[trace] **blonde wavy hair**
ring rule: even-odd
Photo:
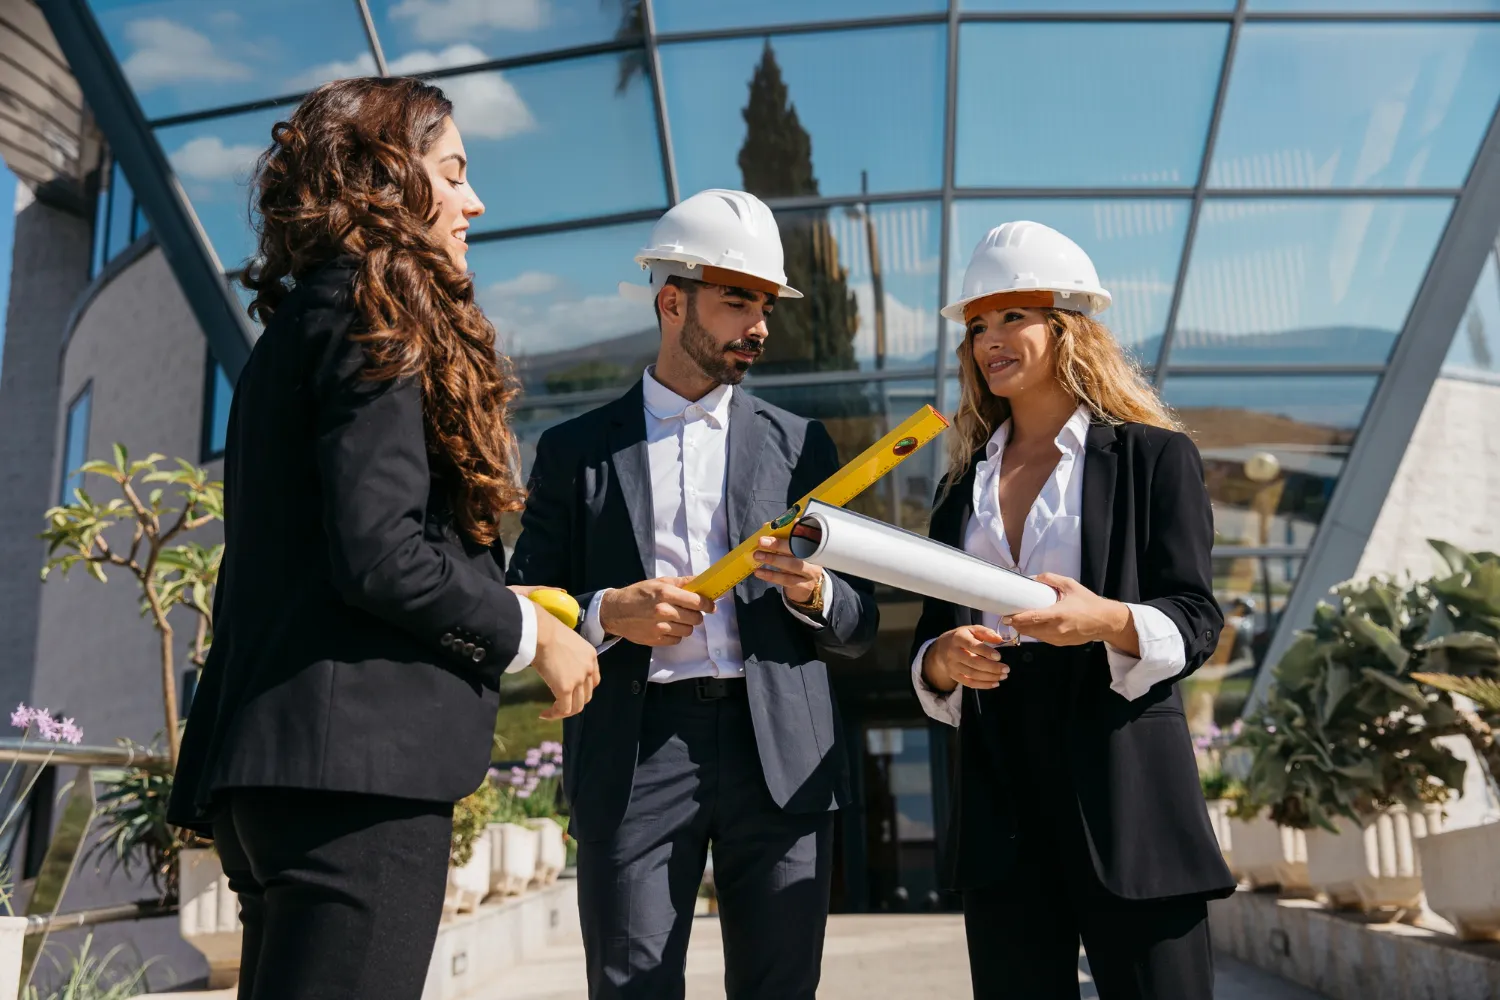
[[[1135,363],[1128,359],[1106,326],[1080,313],[1066,310],[1042,309],[1043,314],[1056,339],[1056,378],[1077,400],[1091,409],[1095,419],[1110,424],[1137,423],[1181,431],[1182,426]],[[948,438],[948,470],[943,494],[966,474],[975,453],[1010,415],[1009,400],[992,394],[971,352],[972,338],[966,333],[956,352],[959,362],[960,401]]]

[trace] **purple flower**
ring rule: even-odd
[[[502,772],[497,768],[492,767],[487,770],[487,778],[490,780],[499,780],[502,776]]]
[[[44,740],[55,742],[59,741],[62,735],[62,725],[54,719],[48,709],[34,710],[33,718],[37,728],[39,737]]]
[[[525,782],[524,789],[527,795],[528,795],[538,787],[539,782],[536,777],[531,777]]]
[[[74,718],[68,717],[63,720],[60,729],[60,736],[62,740],[74,745],[81,743],[82,737],[81,729],[75,723]]]
[[[16,728],[22,729],[26,729],[30,726],[32,719],[32,710],[23,703],[19,704],[16,710],[11,714],[10,719],[11,725]]]
[[[528,749],[525,759],[525,766],[528,768],[535,768],[540,764],[542,751],[537,748]]]
[[[1195,748],[1199,751],[1204,751],[1208,749],[1213,745],[1214,739],[1212,735],[1200,735],[1193,738],[1193,743]]]
[[[520,776],[512,775],[508,783],[513,787],[518,787],[524,784],[526,779],[524,775]]]
[[[554,741],[543,741],[539,748],[543,754],[560,755],[563,751],[563,747],[561,743]]]
[[[528,799],[532,793],[530,789],[521,789],[516,792],[516,796],[521,799]]]
[[[557,769],[556,765],[550,762],[545,762],[537,769],[537,775],[541,778],[551,778],[557,773]]]

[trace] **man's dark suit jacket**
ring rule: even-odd
[[[624,587],[654,576],[654,526],[642,388],[639,382],[620,399],[546,431],[538,442],[527,505],[509,569],[509,583],[560,587],[575,595],[585,610],[597,590]],[[846,749],[825,659],[859,656],[872,646],[879,621],[871,585],[830,574],[832,592],[825,595],[824,627],[818,631],[795,619],[785,606],[779,589],[751,576],[733,590],[755,736],[768,788],[777,805],[793,813],[835,809],[847,799]],[[607,838],[617,829],[630,799],[652,649],[622,641],[600,657],[601,681],[584,712],[564,722],[567,762],[564,777],[574,835],[587,841]],[[821,423],[800,418],[736,389],[731,398],[724,497],[731,546],[779,515],[840,467],[836,448]]]
[[[500,674],[516,654],[522,635],[521,611],[490,548],[470,542],[456,529],[445,487],[429,465],[419,389],[413,380],[379,384],[363,379],[364,350],[347,335],[358,324],[350,296],[355,262],[342,258],[303,279],[268,324],[239,379],[229,421],[225,468],[225,552],[215,597],[215,637],[187,723],[170,809],[172,822],[207,831],[217,792],[238,787],[284,787],[366,793],[435,801],[459,799],[479,786],[490,760]]]
[[[1073,675],[1067,737],[1077,800],[1097,877],[1112,894],[1133,900],[1192,895],[1227,895],[1235,888],[1207,818],[1182,702],[1174,681],[1194,672],[1213,652],[1224,620],[1212,591],[1212,513],[1197,447],[1183,434],[1139,424],[1095,424],[1087,431],[1082,488],[1082,553],[1080,583],[1107,598],[1157,607],[1177,626],[1184,640],[1186,667],[1177,678],[1162,681],[1133,702],[1113,692],[1105,647],[1095,642],[1082,654],[1087,665]],[[979,888],[1003,880],[1015,863],[1015,818],[1002,749],[994,731],[999,708],[975,709],[1008,695],[1003,681],[997,690],[964,692],[958,772],[942,865],[946,885],[956,889]],[[974,455],[966,475],[944,495],[941,485],[929,532],[933,539],[961,548],[972,509],[973,479],[982,450]],[[928,598],[916,630],[912,657],[924,642],[956,627],[981,624],[977,611]]]

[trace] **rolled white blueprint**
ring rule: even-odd
[[[815,562],[825,568],[967,607],[1002,615],[1050,606],[1058,597],[1050,586],[997,566],[961,550],[880,521],[812,499],[788,540],[793,553],[799,558]]]

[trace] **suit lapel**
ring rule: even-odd
[[[758,411],[752,397],[737,387],[731,393],[728,426],[727,462],[724,495],[726,523],[731,533],[730,546],[736,545],[761,525],[746,520],[753,505],[749,501],[749,493],[754,487],[766,438],[765,420]]]
[[[1079,582],[1097,594],[1104,585],[1110,546],[1110,537],[1114,516],[1114,499],[1117,468],[1117,435],[1114,427],[1106,424],[1092,424],[1087,432],[1083,476],[1081,522],[1082,534],[1082,553]]]
[[[644,578],[652,576],[654,568],[654,512],[646,438],[643,390],[642,383],[638,383],[616,403],[612,417],[609,440],[610,459],[626,505]]]
[[[973,495],[977,463],[984,458],[985,451],[982,447],[972,456],[964,476],[951,488],[934,514],[930,536],[935,540],[963,550],[967,527],[973,513]],[[981,621],[981,613],[973,609],[961,607],[957,609],[958,625],[978,625]]]

